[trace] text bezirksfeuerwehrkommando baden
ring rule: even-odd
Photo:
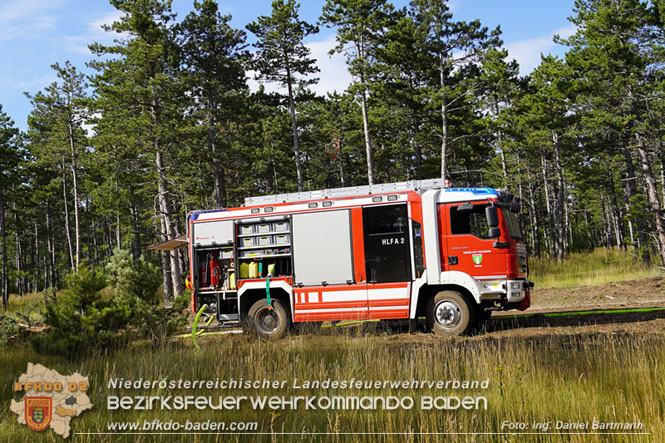
[[[255,409],[378,409],[410,409],[417,406],[425,410],[487,409],[487,399],[483,396],[438,395],[441,391],[464,390],[483,390],[489,388],[489,380],[461,380],[457,379],[443,380],[365,380],[353,378],[337,380],[331,378],[312,380],[291,379],[287,380],[230,378],[226,379],[194,380],[161,378],[156,380],[111,378],[107,384],[108,390],[122,390],[124,395],[107,395],[107,410],[125,409],[144,410],[159,409],[163,410],[202,409],[240,409],[244,407]],[[276,390],[323,391],[321,395],[251,395],[252,391],[272,391]],[[227,391],[226,395],[200,395],[203,390],[216,390]],[[147,390],[152,392],[148,395],[128,395],[130,390]],[[417,390],[428,391],[435,391],[435,395],[408,395]],[[188,395],[173,391],[196,390],[198,395],[193,393]],[[377,394],[378,389],[389,394]],[[362,390],[375,392],[363,394]],[[407,391],[404,395],[398,391]],[[247,394],[242,396],[238,391]]]

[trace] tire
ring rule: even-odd
[[[477,318],[478,310],[475,304],[458,292],[457,291],[441,291],[429,300],[426,309],[426,321],[428,329],[439,335],[456,336],[468,334],[472,331],[477,322]]]
[[[272,309],[268,308],[267,299],[261,299],[253,304],[248,313],[248,318],[251,332],[264,339],[275,339],[283,337],[287,331],[290,321],[287,311],[279,300],[274,299],[271,301]]]
[[[485,326],[487,322],[491,317],[493,311],[486,311],[483,306],[478,306],[477,317],[476,325],[472,328],[474,333],[481,333],[486,332]]]
[[[484,306],[479,306],[478,309],[478,315],[479,323],[483,324],[487,322],[491,317],[492,315],[492,311],[490,311],[484,310]]]

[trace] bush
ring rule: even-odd
[[[45,335],[33,337],[30,341],[39,352],[73,355],[85,353],[96,349],[103,350],[113,349],[122,346],[137,338],[149,338],[156,344],[161,343],[185,323],[186,301],[178,300],[171,306],[164,306],[157,292],[160,280],[158,267],[142,258],[134,262],[126,251],[116,251],[106,269],[107,273],[82,265],[78,272],[67,276],[67,291],[56,301],[45,306],[44,322],[50,327]],[[110,283],[112,287],[111,295],[103,296],[102,290]]]

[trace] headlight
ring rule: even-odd
[[[513,290],[519,290],[521,287],[521,282],[517,281],[512,281],[514,282],[510,282],[510,288]]]

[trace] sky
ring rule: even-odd
[[[86,45],[93,42],[110,43],[114,37],[100,28],[102,24],[113,22],[120,14],[105,0],[0,0],[0,104],[19,128],[26,130],[31,104],[25,93],[35,94],[57,79],[51,66],[55,62],[64,63],[67,59],[84,72],[91,74],[85,63],[93,58]],[[543,2],[528,0],[448,0],[449,6],[456,20],[480,20],[483,25],[492,29],[500,25],[504,44],[511,57],[519,62],[521,75],[529,74],[539,63],[541,53],[563,55],[566,49],[552,42],[553,35],[570,36],[575,28],[567,19],[572,13],[574,0],[559,0]],[[320,94],[344,90],[351,80],[342,55],[329,56],[328,51],[335,46],[335,30],[322,27],[319,33],[306,39],[307,45],[318,62],[320,82],[311,89]],[[271,0],[219,0],[221,11],[232,16],[231,25],[241,29],[260,15],[270,15]],[[300,18],[314,24],[320,15],[324,0],[301,0]],[[172,7],[180,20],[193,8],[193,0],[173,0]],[[408,0],[392,0],[397,8],[406,5]],[[250,87],[255,88],[258,84],[250,79]],[[253,41],[249,32],[248,41]]]

